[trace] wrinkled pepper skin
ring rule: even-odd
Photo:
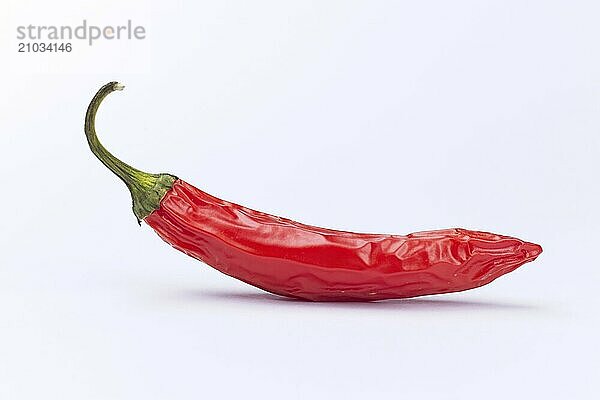
[[[165,241],[177,249],[235,278],[275,294],[314,301],[367,301],[409,297],[461,291],[482,286],[536,258],[542,251],[541,246],[511,237],[463,229],[451,229],[414,233],[405,236],[351,233],[314,227],[249,209],[214,197],[178,179],[162,199],[159,207],[143,220]]]

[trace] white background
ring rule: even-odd
[[[599,1],[252,1],[10,1],[1,17],[0,165],[2,172],[0,239],[0,399],[24,399],[379,398],[494,399],[519,398],[591,399],[600,390],[598,231],[600,128]],[[174,173],[209,193],[260,210],[317,225],[355,231],[398,233],[460,226],[510,235],[542,244],[544,252],[537,260],[483,288],[461,293],[370,304],[316,304],[282,300],[223,275],[167,246],[147,226],[137,227],[126,188],[90,154],[82,131],[87,102],[101,85],[114,79],[126,84],[125,91],[110,95],[100,110],[97,123],[100,139],[118,156],[144,170]],[[71,54],[17,54],[16,25],[78,25],[84,18],[96,25],[140,24],[146,27],[147,39],[140,41],[75,42]]]

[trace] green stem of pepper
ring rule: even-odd
[[[152,174],[141,171],[121,161],[111,154],[100,142],[97,137],[95,129],[95,118],[98,108],[105,97],[112,92],[117,90],[121,90],[125,87],[117,82],[111,82],[101,87],[92,100],[87,110],[85,120],[85,132],[89,146],[94,155],[108,168],[120,178],[126,185],[131,193],[133,205],[133,211],[139,223],[154,211],[160,207],[160,202],[164,196],[170,189],[178,177],[168,174]]]

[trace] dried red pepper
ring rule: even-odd
[[[214,197],[169,174],[148,174],[119,161],[100,144],[95,133],[95,116],[100,103],[110,93],[124,87],[113,81],[100,89],[91,102],[86,114],[85,131],[91,149],[98,159],[125,182],[132,195],[134,212],[139,222],[143,220],[155,230],[162,239],[177,249],[235,278],[275,294],[315,301],[362,301],[401,298],[460,291],[482,286],[536,258],[543,251],[539,245],[506,236],[457,228],[415,233],[404,236],[354,233],[318,228],[249,209]]]

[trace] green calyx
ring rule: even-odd
[[[139,223],[145,218],[160,207],[161,200],[170,189],[178,178],[169,174],[152,174],[141,171],[121,161],[112,155],[100,142],[97,137],[95,129],[95,118],[98,108],[105,97],[112,92],[118,90],[122,90],[124,86],[116,82],[110,82],[99,89],[88,107],[85,120],[85,132],[89,146],[94,155],[108,168],[120,178],[126,185],[131,193],[133,204],[133,211]]]

